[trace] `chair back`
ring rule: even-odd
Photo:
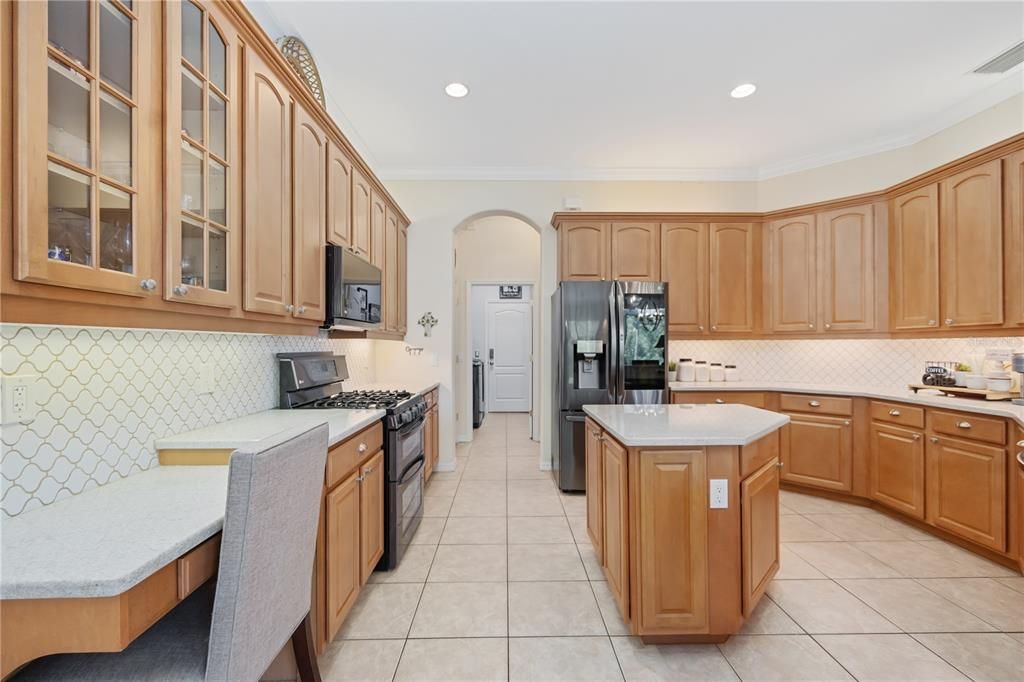
[[[312,573],[328,442],[328,425],[322,424],[311,429],[293,430],[264,440],[246,449],[235,450],[230,457],[227,501],[206,668],[206,680],[259,680],[310,609]]]

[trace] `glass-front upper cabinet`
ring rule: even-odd
[[[14,38],[18,73],[15,111],[16,169],[16,275],[18,279],[99,291],[143,295],[158,289],[151,252],[161,232],[157,218],[160,205],[159,180],[144,169],[154,146],[159,144],[159,132],[143,128],[150,121],[158,119],[151,82],[156,40],[153,4],[136,0],[53,0],[18,3]]]
[[[168,300],[223,307],[237,307],[240,302],[240,232],[238,144],[239,134],[239,46],[229,24],[214,3],[182,0],[164,3],[167,52],[165,108],[167,123],[166,158],[167,216],[166,271],[170,284],[164,294]]]

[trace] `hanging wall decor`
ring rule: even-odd
[[[275,42],[289,64],[305,84],[319,104],[326,110],[325,97],[319,73],[310,51],[303,41],[295,36],[283,36]]]
[[[432,313],[428,311],[420,317],[417,323],[423,327],[425,337],[430,337],[432,328],[438,324],[438,321]]]

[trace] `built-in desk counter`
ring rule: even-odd
[[[670,405],[648,406],[602,405],[583,407],[586,414],[587,526],[591,541],[621,613],[633,632],[648,642],[721,642],[738,631],[756,606],[779,566],[779,431],[790,419],[784,415],[743,405]]]

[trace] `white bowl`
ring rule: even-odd
[[[955,371],[956,385],[962,387],[966,387],[966,377],[971,373],[968,371]]]
[[[993,391],[1008,392],[1011,388],[1011,379],[1007,377],[1008,378],[987,378],[987,390]]]
[[[987,384],[987,380],[985,376],[981,374],[967,374],[965,378],[966,386],[967,388],[976,389],[985,389]]]

